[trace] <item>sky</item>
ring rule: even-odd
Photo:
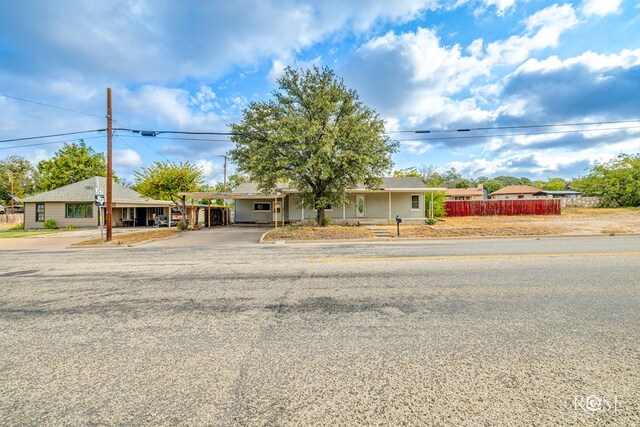
[[[252,0],[216,1],[124,0],[97,1],[69,0],[0,0],[0,140],[106,128],[106,87],[112,88],[114,126],[122,128],[211,132],[227,132],[229,124],[239,122],[249,102],[269,100],[285,67],[306,68],[316,65],[329,67],[385,120],[388,135],[401,144],[393,157],[396,169],[429,164],[442,170],[454,168],[468,177],[510,175],[539,179],[584,176],[595,163],[607,161],[620,153],[640,153],[640,0],[587,0],[566,2],[537,0],[370,0],[280,1]],[[115,173],[132,182],[133,172],[156,161],[191,161],[201,166],[209,183],[222,180],[223,155],[234,146],[223,136],[181,136],[162,133],[153,139],[118,130],[113,139]],[[105,132],[63,137],[0,143],[0,159],[17,153],[35,162],[51,157],[63,142],[81,137],[98,152],[106,151]]]

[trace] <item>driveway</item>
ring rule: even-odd
[[[231,225],[233,226],[207,228],[196,231],[185,231],[181,236],[177,238],[157,240],[142,244],[143,247],[160,247],[164,248],[173,247],[188,247],[211,246],[227,245],[250,244],[259,243],[260,238],[263,234],[271,229],[270,227],[247,225]]]

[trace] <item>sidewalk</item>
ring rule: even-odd
[[[4,238],[0,239],[0,251],[5,250],[51,250],[64,249],[75,243],[90,239],[100,238],[100,229],[95,229],[86,229],[74,231],[61,231],[50,234],[43,234],[29,237],[11,238]],[[139,232],[152,229],[152,227],[136,227],[134,228],[113,228],[113,235],[125,234]]]

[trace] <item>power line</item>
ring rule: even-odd
[[[505,126],[465,128],[445,130],[405,130],[386,132],[387,134],[398,133],[447,133],[466,132],[484,130],[494,130],[517,129],[544,128],[549,127],[560,127],[600,125],[614,124],[633,123],[640,122],[640,119],[635,119],[631,120],[608,121],[590,122],[566,123],[546,124],[524,125]]]
[[[3,150],[17,148],[29,147],[47,145],[57,144],[77,141],[77,139],[69,139],[71,140],[54,141],[39,143],[12,146],[4,147],[0,147],[0,150]],[[93,137],[92,137],[82,138],[86,140],[90,139],[103,138],[103,136],[95,136]]]
[[[21,141],[39,139],[49,138],[54,137],[74,135],[87,133],[102,132],[106,131],[106,129],[97,129],[93,130],[81,131],[56,134],[36,136],[31,137],[19,138],[0,140],[0,143],[9,142]]]
[[[196,141],[219,142],[233,142],[227,139],[211,139],[195,138],[191,138],[169,137],[155,137],[155,139],[175,140],[188,141]],[[136,138],[140,140],[142,140],[143,139],[139,136],[133,135],[120,135],[121,137],[128,138]]]
[[[47,107],[61,110],[75,113],[88,116],[104,119],[106,116],[102,116],[84,112],[76,110],[63,107],[56,106],[40,102],[17,97],[4,94],[0,94],[0,96],[24,102],[31,103]]]
[[[416,141],[438,141],[445,140],[468,139],[489,138],[500,137],[523,136],[535,135],[560,134],[594,132],[618,130],[635,129],[640,128],[640,125],[636,126],[620,127],[607,128],[570,130],[562,131],[535,132],[523,133],[499,134],[475,135],[452,137],[417,138],[409,139],[396,139],[395,141],[401,142]]]

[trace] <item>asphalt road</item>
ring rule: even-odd
[[[150,247],[45,251],[0,252],[0,425],[453,425],[640,425],[640,237],[599,237],[483,240],[331,245],[305,244],[172,247]]]

